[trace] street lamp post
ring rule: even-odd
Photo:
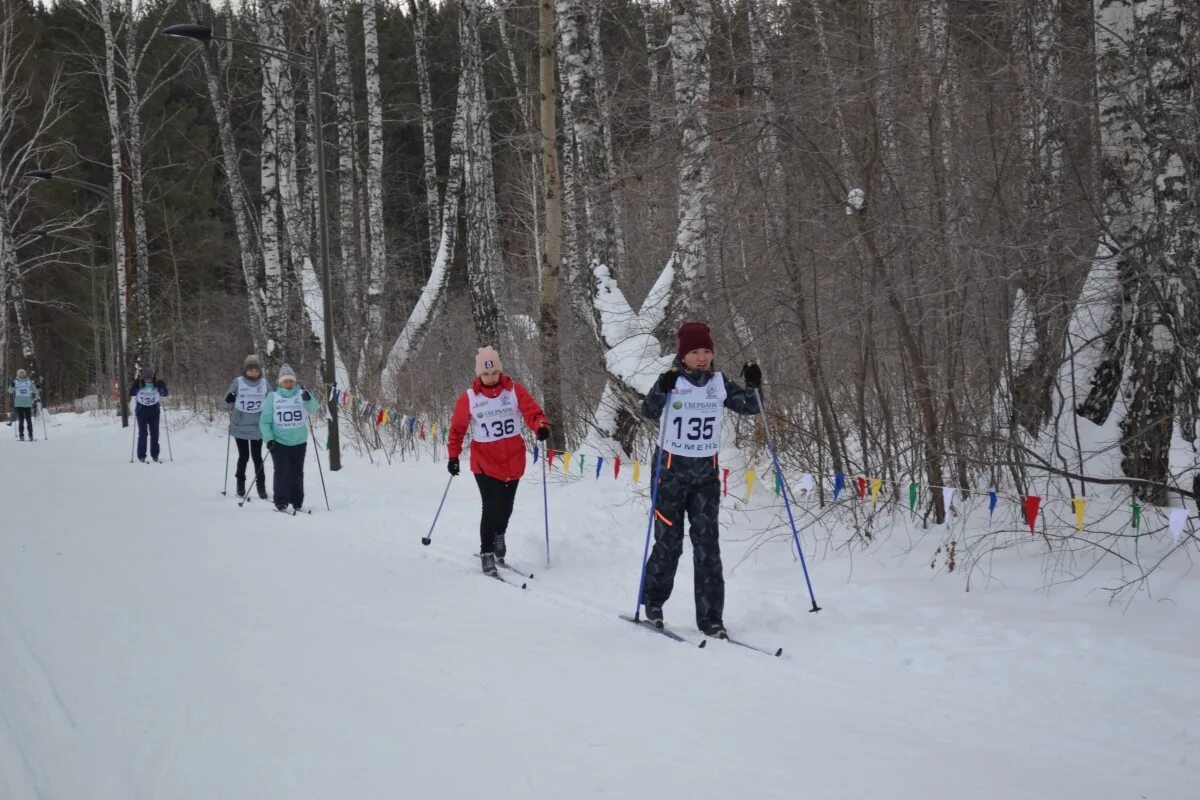
[[[210,26],[186,23],[168,26],[162,32],[169,36],[192,39],[202,43],[220,41],[238,44],[281,56],[290,60],[305,62],[315,91],[314,118],[316,153],[319,246],[323,288],[324,348],[325,378],[327,386],[328,428],[328,456],[330,471],[340,470],[340,440],[338,426],[338,404],[336,400],[337,378],[334,350],[332,315],[332,295],[326,190],[324,126],[320,90],[320,62],[316,44],[308,55],[247,40],[214,35]]]
[[[121,315],[121,307],[118,276],[120,255],[117,251],[117,224],[116,207],[109,189],[100,185],[67,176],[60,175],[48,170],[35,170],[27,173],[28,177],[44,181],[55,180],[85,189],[101,197],[108,206],[110,225],[110,248],[112,255],[114,292],[116,324],[116,338],[118,365],[118,391],[120,415],[123,427],[129,427],[129,407],[122,382],[126,380],[125,369],[125,348],[123,330],[124,319]]]

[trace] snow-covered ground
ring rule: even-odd
[[[194,425],[172,431],[173,464],[128,464],[129,435],[107,417],[64,414],[51,421],[49,442],[0,444],[0,799],[129,800],[136,798],[786,798],[1193,798],[1200,782],[1200,585],[1178,554],[1148,592],[1114,605],[1102,589],[1112,578],[1102,567],[1055,589],[1042,561],[1017,548],[999,553],[968,594],[961,576],[928,566],[943,532],[885,528],[867,551],[806,542],[820,614],[814,614],[787,538],[754,535],[780,519],[775,496],[760,489],[751,510],[731,499],[723,515],[728,627],[749,640],[786,649],[780,660],[714,641],[701,651],[618,620],[633,608],[645,529],[646,499],[625,480],[553,480],[549,489],[554,566],[544,568],[540,472],[522,485],[510,534],[510,560],[537,573],[526,592],[479,577],[476,560],[478,499],[469,477],[455,480],[431,547],[420,546],[447,480],[443,464],[427,457],[382,467],[350,453],[342,472],[325,475],[334,512],[326,513],[311,450],[307,470],[309,516],[279,516],[263,501],[241,508],[220,494],[225,430]],[[689,554],[686,550],[667,621],[693,636]]]

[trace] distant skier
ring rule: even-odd
[[[261,436],[273,459],[273,500],[277,511],[285,511],[290,503],[296,512],[302,511],[304,499],[304,465],[308,434],[308,415],[317,412],[318,403],[305,388],[297,386],[295,372],[286,364],[281,366],[277,378],[278,388],[265,396],[259,421]]]
[[[642,412],[647,419],[660,420],[669,393],[672,405],[668,412],[654,520],[654,546],[646,566],[643,597],[646,619],[658,627],[663,627],[663,606],[670,597],[683,543],[683,516],[687,513],[693,552],[696,625],[705,635],[727,638],[723,622],[724,586],[719,545],[720,468],[718,462],[724,407],[740,414],[757,415],[761,410],[754,390],[761,386],[761,370],[755,363],[746,364],[742,370],[748,389],[744,389],[713,368],[714,345],[708,325],[692,321],[679,327],[677,357],[672,369],[662,374],[643,401]]]
[[[149,434],[149,455],[156,463],[159,459],[160,448],[159,443],[160,420],[161,414],[160,399],[169,395],[168,387],[164,381],[156,379],[156,370],[148,365],[141,370],[140,380],[135,380],[131,386],[130,395],[136,402],[137,444],[137,459],[145,463],[147,452],[147,434]]]
[[[480,531],[482,569],[485,574],[497,576],[496,560],[503,562],[506,552],[505,537],[519,481],[525,471],[526,453],[521,434],[523,420],[541,442],[549,438],[550,423],[540,407],[524,386],[503,373],[499,355],[491,346],[478,349],[475,368],[477,376],[471,387],[459,397],[453,413],[448,440],[448,471],[454,477],[460,473],[460,457],[469,427],[472,438],[470,462],[482,499]]]
[[[249,460],[253,459],[258,497],[266,500],[265,475],[262,453],[262,433],[260,429],[261,414],[266,397],[272,390],[270,383],[262,374],[261,365],[256,355],[249,355],[244,359],[243,372],[230,385],[224,400],[231,413],[230,433],[236,441],[238,457],[235,473],[238,497],[246,495],[246,467]]]
[[[16,376],[10,384],[8,392],[11,397],[17,421],[21,441],[25,441],[25,430],[27,425],[30,441],[34,441],[32,418],[33,407],[40,397],[39,391],[25,369],[19,369]]]

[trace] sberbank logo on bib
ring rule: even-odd
[[[683,405],[684,404],[680,401],[675,401],[672,405],[673,409],[678,410],[682,409]]]

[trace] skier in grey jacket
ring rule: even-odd
[[[240,498],[246,494],[246,465],[252,457],[255,469],[255,481],[258,495],[262,500],[267,498],[262,450],[262,437],[259,425],[261,411],[265,398],[272,390],[270,383],[262,374],[261,365],[257,356],[249,354],[244,361],[243,374],[232,381],[225,397],[225,402],[231,413],[230,430],[237,444],[238,456],[235,474],[237,482],[237,493]]]

